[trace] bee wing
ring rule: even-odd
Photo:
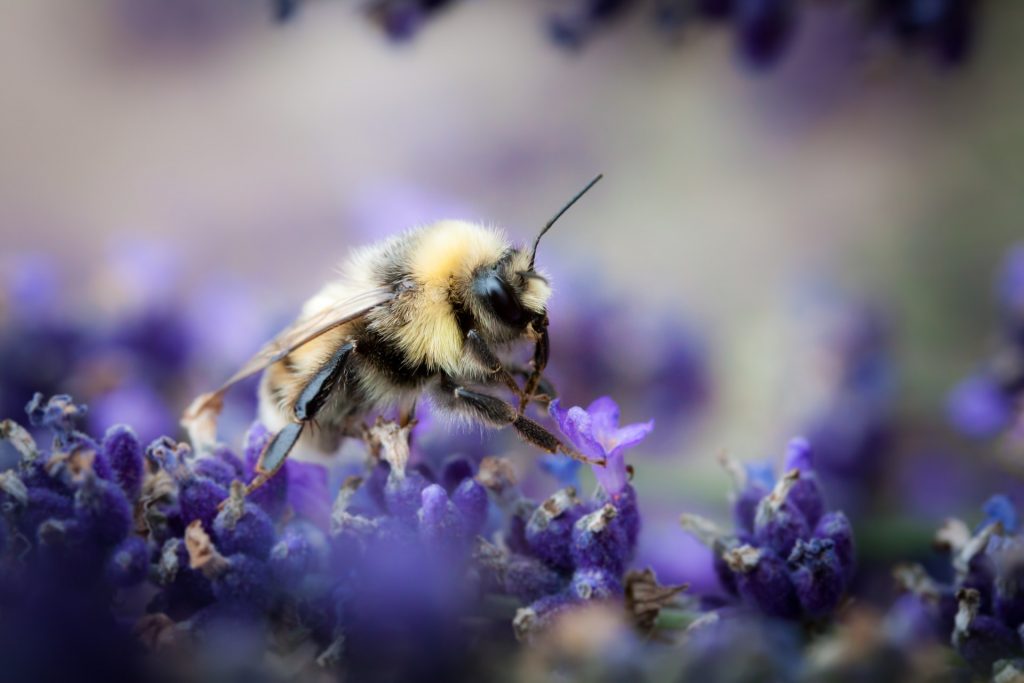
[[[374,308],[392,299],[394,294],[390,288],[373,288],[338,302],[307,318],[299,319],[268,342],[217,390],[200,395],[189,405],[182,418],[182,424],[189,432],[194,445],[215,443],[215,421],[223,406],[223,397],[232,386],[282,359],[294,350],[339,326],[364,316]]]

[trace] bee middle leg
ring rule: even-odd
[[[282,467],[288,455],[295,445],[308,425],[313,421],[343,377],[348,363],[355,350],[355,344],[351,342],[338,348],[302,389],[299,393],[292,410],[294,420],[274,435],[261,454],[256,465],[256,475],[247,487],[247,492],[251,492],[263,485]]]
[[[471,413],[478,419],[491,426],[499,428],[510,426],[516,431],[517,435],[525,441],[553,454],[560,453],[589,464],[604,465],[604,459],[597,460],[588,457],[563,442],[540,424],[518,412],[514,406],[497,397],[470,389],[457,383],[449,377],[444,377],[435,392],[438,401],[452,409]]]

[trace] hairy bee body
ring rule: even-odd
[[[327,284],[305,304],[299,321],[313,317],[364,290],[384,288],[394,295],[388,301],[296,348],[265,370],[260,386],[260,418],[271,430],[280,430],[294,419],[296,404],[303,391],[339,348],[351,343],[355,347],[339,381],[335,382],[316,417],[318,444],[331,449],[365,414],[397,407],[404,414],[410,414],[418,397],[432,394],[435,404],[450,415],[478,418],[439,396],[443,386],[488,383],[494,381],[494,370],[465,348],[467,336],[473,330],[487,346],[502,350],[515,341],[537,336],[550,292],[546,279],[534,271],[529,252],[511,245],[497,229],[460,221],[442,221],[398,236],[355,252],[343,269],[340,278]],[[508,287],[498,293],[511,295],[521,313],[515,321],[495,309],[481,284],[482,278],[497,278]]]
[[[195,446],[212,447],[216,442],[216,421],[228,390],[242,380],[263,371],[259,392],[261,421],[275,433],[261,454],[250,491],[265,483],[283,464],[292,448],[305,435],[316,433],[318,446],[332,450],[343,436],[361,434],[358,423],[370,412],[399,408],[401,420],[411,419],[417,399],[425,395],[440,412],[496,428],[511,427],[521,438],[551,453],[559,452],[582,461],[593,462],[524,414],[530,401],[550,399],[554,392],[542,377],[549,353],[546,305],[551,292],[547,278],[534,267],[538,243],[559,217],[601,178],[600,174],[579,192],[542,228],[530,249],[511,244],[498,229],[462,221],[443,221],[407,232],[353,253],[338,279],[327,284],[305,304],[298,320],[268,342],[218,389],[195,398],[181,419]],[[498,353],[516,341],[534,342],[532,365],[523,368],[502,361]],[[518,399],[514,405],[486,390],[489,386],[507,389]],[[526,377],[521,387],[513,375]]]

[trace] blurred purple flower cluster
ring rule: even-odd
[[[164,436],[145,446],[128,426],[114,426],[98,441],[77,429],[87,410],[62,394],[47,400],[38,393],[26,407],[31,425],[54,435],[50,450],[40,449],[28,431],[9,419],[0,424],[0,443],[16,455],[16,463],[0,474],[0,632],[6,672],[16,679],[51,679],[83,669],[93,674],[140,670],[153,662],[141,656],[144,643],[158,662],[183,676],[201,676],[208,656],[224,667],[258,670],[268,643],[298,671],[326,666],[360,678],[463,676],[481,664],[474,658],[474,632],[466,625],[485,611],[488,596],[510,595],[521,608],[513,620],[517,634],[529,639],[546,628],[557,614],[582,603],[624,602],[625,573],[635,547],[640,521],[622,452],[649,432],[651,423],[618,428],[618,409],[610,399],[599,399],[589,410],[553,408],[562,429],[590,457],[606,457],[610,465],[597,498],[584,502],[568,487],[539,505],[521,495],[510,463],[491,456],[479,465],[459,456],[432,468],[410,452],[409,428],[379,419],[367,436],[369,457],[362,476],[350,476],[335,490],[325,467],[292,459],[268,484],[247,495],[244,485],[271,435],[257,423],[250,428],[241,456],[222,445],[201,453]],[[510,631],[511,613],[490,622]],[[46,657],[47,647],[70,653],[66,658]]]
[[[995,495],[983,505],[984,519],[973,529],[960,519],[950,518],[936,534],[935,545],[947,558],[945,565],[939,568],[939,578],[935,578],[920,564],[905,564],[896,568],[895,577],[908,595],[893,609],[899,609],[919,641],[933,637],[953,646],[967,664],[979,674],[1003,676],[1007,680],[1016,680],[1024,673],[1024,537],[1020,534],[1017,511],[1010,499],[1003,495]]]
[[[895,411],[897,378],[889,321],[881,309],[871,303],[819,286],[799,304],[801,314],[811,321],[800,333],[813,340],[808,352],[814,355],[814,363],[802,358],[803,369],[819,369],[817,373],[805,373],[811,384],[818,384],[809,389],[810,399],[797,419],[797,429],[814,445],[814,462],[816,473],[830,501],[856,517],[871,507],[871,495],[885,475],[886,460],[892,455],[898,429]]]
[[[951,422],[965,436],[976,438],[992,437],[1006,430],[1016,418],[1021,393],[1024,388],[1024,245],[1017,245],[1008,252],[997,275],[995,283],[995,299],[1000,325],[994,347],[989,356],[976,371],[959,383],[949,395],[948,411]]]
[[[655,25],[670,36],[677,38],[697,22],[730,24],[737,55],[743,64],[755,70],[767,70],[778,66],[785,58],[806,21],[806,14],[823,10],[834,12],[846,22],[858,26],[865,44],[881,35],[906,47],[926,48],[940,65],[955,65],[966,61],[972,46],[977,9],[975,0],[937,0],[926,2],[915,0],[878,0],[864,4],[839,0],[825,4],[796,0],[656,0],[646,3],[630,0],[571,0],[572,9],[559,15],[550,21],[550,33],[556,42],[571,48],[579,48],[596,32],[626,15],[629,9],[642,5],[652,15]]]
[[[853,530],[844,512],[828,510],[813,467],[811,445],[801,438],[790,441],[782,476],[776,479],[769,466],[726,461],[727,466],[735,480],[736,496],[733,506],[735,530],[728,534],[711,521],[695,515],[683,514],[682,525],[713,550],[716,571],[723,589],[742,604],[769,617],[810,622],[822,622],[831,619],[851,584],[854,571]]]
[[[838,0],[825,4],[801,0],[653,0],[646,2],[635,0],[566,0],[547,23],[549,35],[556,44],[572,49],[580,49],[596,34],[628,16],[632,10],[644,10],[659,31],[675,39],[698,23],[731,24],[737,56],[749,68],[760,71],[774,68],[786,57],[809,13],[822,10],[834,12],[844,21],[857,27],[866,46],[881,37],[902,47],[926,50],[937,63],[944,66],[955,66],[967,61],[973,47],[979,2],[975,0],[874,0],[862,3],[849,0]],[[408,41],[435,15],[455,4],[454,0],[371,0],[363,7],[366,13],[392,41]],[[272,0],[273,16],[278,22],[288,22],[296,16],[303,0]]]
[[[17,416],[34,393],[71,393],[89,403],[88,426],[100,432],[119,422],[129,423],[146,441],[176,431],[180,407],[209,384],[211,376],[224,376],[272,330],[273,316],[257,309],[255,293],[231,278],[209,278],[193,291],[184,291],[180,260],[170,251],[156,244],[140,243],[120,245],[92,278],[72,279],[56,261],[44,256],[19,255],[5,262],[0,270],[0,416]],[[239,432],[255,410],[255,394],[240,391],[241,400],[230,408],[225,425]]]
[[[626,450],[640,442],[653,429],[653,422],[618,427],[619,408],[609,397],[595,400],[586,410],[579,407],[563,409],[556,400],[550,407],[560,429],[583,455],[607,463],[593,467],[601,487],[593,500],[580,500],[572,485],[560,490],[538,506],[501,481],[495,491],[514,521],[507,535],[508,553],[500,553],[489,547],[483,550],[493,566],[493,574],[502,590],[530,604],[516,615],[515,624],[518,636],[527,638],[548,624],[554,616],[580,602],[623,597],[625,570],[635,551],[640,525],[636,493],[630,483],[624,456]]]

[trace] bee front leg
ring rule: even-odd
[[[247,487],[247,492],[250,493],[266,483],[284,464],[288,455],[299,439],[307,425],[313,421],[339,383],[343,378],[347,365],[355,351],[355,343],[351,342],[340,347],[312,377],[299,393],[293,407],[293,421],[276,433],[260,455],[256,465],[256,475]]]
[[[533,397],[542,380],[542,375],[548,361],[550,349],[550,344],[548,330],[548,320],[546,314],[534,323],[530,323],[536,340],[533,362],[533,370],[527,381],[524,389],[520,398],[520,412],[524,411],[526,406]]]
[[[558,397],[557,389],[551,381],[545,377],[540,377],[537,383],[536,391],[531,398],[531,401],[537,402],[546,407],[553,399]],[[523,365],[506,363],[505,367],[514,377],[522,379],[528,383],[534,372],[533,368]]]
[[[520,438],[552,454],[561,453],[586,464],[605,465],[604,459],[595,460],[586,456],[560,440],[543,426],[518,412],[515,407],[497,397],[470,389],[456,382],[452,378],[444,376],[435,391],[435,397],[439,404],[457,412],[469,413],[475,418],[495,428],[512,427]]]
[[[521,402],[524,398],[524,393],[510,373],[504,368],[501,361],[476,330],[471,330],[466,334],[465,348],[471,357],[479,364],[495,379],[506,385]]]

